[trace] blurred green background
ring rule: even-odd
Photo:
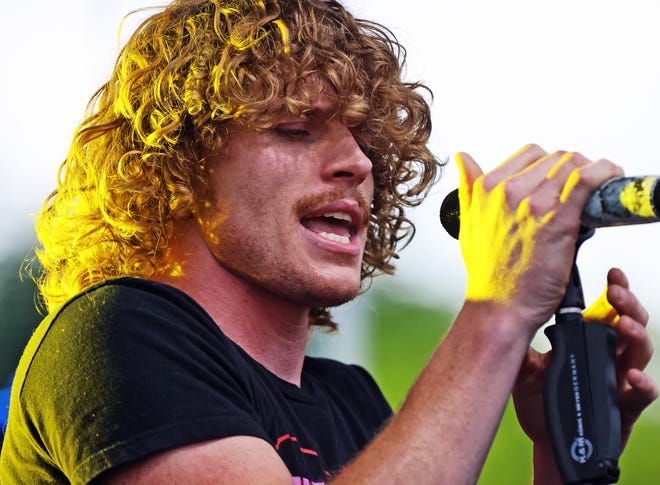
[[[426,306],[415,302],[401,289],[383,289],[379,284],[359,301],[367,322],[362,322],[361,335],[352,352],[367,355],[365,364],[375,377],[393,408],[397,409],[405,398],[406,394],[438,343],[446,332],[454,316],[454,311],[438,307]],[[30,278],[19,278],[22,262],[29,253],[30,244],[23,244],[0,261],[0,383],[6,382],[13,372],[23,346],[40,318],[35,308],[35,288]],[[531,443],[518,426],[511,403],[509,403],[500,428],[478,484],[508,485],[531,484]],[[639,421],[620,463],[622,472],[620,483],[626,485],[646,485],[660,483],[660,461],[655,456],[655,448],[660,442],[660,419],[655,404]],[[321,334],[312,339],[311,353],[334,353],[324,349],[324,340],[328,337]],[[340,334],[348,329],[342,324]]]
[[[30,253],[30,244],[18,244],[0,259],[0,388],[13,373],[23,348],[29,337],[41,318],[36,308],[36,289],[32,280],[26,275],[21,276],[21,269],[25,259]]]

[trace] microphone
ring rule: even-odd
[[[639,176],[637,177],[623,177],[610,179],[596,189],[584,207],[581,218],[582,224],[589,228],[595,228],[646,223],[660,221],[660,177],[654,176]],[[440,209],[440,220],[446,231],[454,238],[458,239],[460,224],[460,211],[458,193],[458,188],[446,195]]]

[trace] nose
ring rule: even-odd
[[[326,162],[323,167],[322,175],[325,180],[336,182],[343,181],[353,184],[358,185],[365,181],[371,175],[373,166],[371,161],[365,154],[360,147],[353,133],[345,126],[339,123],[332,130],[335,136],[329,137],[329,141],[326,153]]]

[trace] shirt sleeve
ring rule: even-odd
[[[158,451],[199,441],[235,435],[250,435],[266,439],[266,435],[250,401],[250,387],[237,360],[236,349],[204,311],[188,299],[117,284],[100,287],[70,302],[55,319],[46,333],[32,361],[21,392],[21,403],[35,438],[72,483],[86,483],[104,471]]]

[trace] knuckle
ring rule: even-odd
[[[513,177],[503,182],[502,186],[505,198],[509,202],[520,199],[520,188],[521,184],[518,177]]]
[[[597,172],[592,169],[593,165],[583,165],[578,167],[573,171],[571,176],[574,186],[579,187],[593,188],[600,183],[602,177],[599,176]]]
[[[565,156],[566,160],[573,166],[578,167],[582,167],[587,165],[591,163],[589,159],[579,152],[571,151],[573,152],[567,152]]]
[[[537,158],[540,158],[548,154],[547,153],[540,145],[539,145],[535,143],[529,143],[524,146],[523,151]]]
[[[498,183],[498,175],[492,172],[489,172],[481,177],[478,181],[485,192],[489,192],[495,188]]]
[[[583,166],[588,162],[585,158],[578,153],[574,152],[562,152],[561,159],[560,157],[560,162],[570,168],[578,168]]]
[[[527,204],[531,215],[536,216],[542,215],[547,212],[547,208],[544,200],[538,197],[531,196],[527,198]]]
[[[618,165],[608,159],[598,159],[595,163],[604,170],[611,174],[613,176],[623,176],[623,169]]]

